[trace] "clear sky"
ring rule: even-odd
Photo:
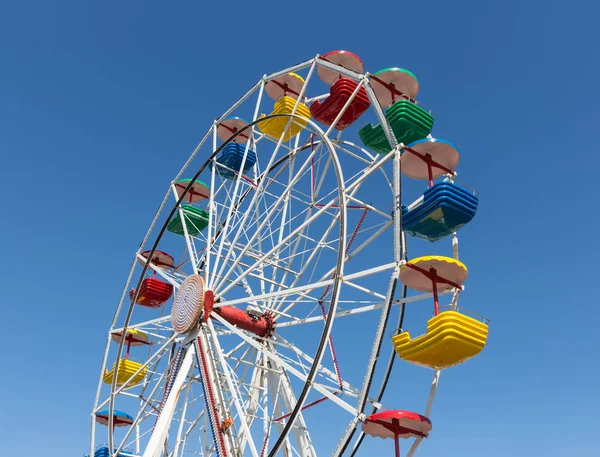
[[[599,107],[597,6],[579,1],[458,1],[340,3],[308,0],[303,2],[212,2],[206,1],[49,2],[5,1],[0,7],[0,182],[4,217],[0,229],[3,325],[0,382],[0,439],[2,455],[61,457],[82,455],[87,450],[89,419],[106,333],[131,261],[166,187],[213,120],[263,75],[336,48],[358,53],[370,72],[394,65],[412,70],[419,78],[423,102],[441,114],[436,133],[461,146],[460,178],[480,191],[480,207],[474,222],[461,234],[461,250],[469,265],[469,306],[492,319],[489,344],[478,358],[443,375],[433,416],[435,431],[420,451],[421,456],[549,457],[598,456],[596,433],[600,403],[595,383],[600,373],[597,341],[599,252],[596,176],[600,162],[594,135]],[[400,403],[403,371],[398,365],[389,395]]]

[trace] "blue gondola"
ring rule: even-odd
[[[434,242],[447,236],[458,230],[472,220],[476,213],[478,204],[478,197],[475,193],[452,182],[442,182],[434,185],[425,191],[424,195],[408,207],[402,206],[403,229],[407,234]]]
[[[239,171],[241,167],[244,155],[247,145],[231,142],[224,147],[218,154],[215,160],[217,163],[217,172],[223,177],[229,179],[237,179],[237,174],[231,170]],[[243,174],[247,173],[256,163],[256,152],[249,148],[248,152],[242,173]],[[209,164],[209,169],[212,169],[214,163],[212,160]]]

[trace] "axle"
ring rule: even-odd
[[[273,314],[268,311],[259,317],[255,317],[242,310],[232,306],[223,306],[219,307],[216,307],[212,310],[229,323],[236,326],[241,329],[251,332],[261,337],[267,337],[271,336],[275,328],[275,322]]]
[[[255,334],[260,337],[269,337],[274,333],[276,325],[274,315],[271,311],[265,311],[261,316],[256,316],[232,306],[219,306],[215,307],[214,293],[210,290],[206,290],[204,297],[204,323],[208,319],[213,311],[229,323],[241,329]]]

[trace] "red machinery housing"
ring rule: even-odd
[[[272,335],[275,329],[275,322],[274,315],[269,311],[265,312],[261,317],[253,317],[243,310],[230,306],[222,306],[220,307],[216,307],[212,310],[229,323],[236,326],[241,329],[255,334],[261,337],[268,337]]]

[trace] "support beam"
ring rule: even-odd
[[[182,362],[181,368],[174,382],[170,393],[166,400],[163,408],[158,418],[154,431],[144,452],[142,457],[160,457],[164,446],[175,411],[178,400],[193,362],[193,349],[191,346],[186,349],[186,353]]]
[[[292,429],[292,433],[298,447],[297,451],[301,457],[316,457],[316,453],[311,441],[309,433],[301,412],[299,413]],[[274,360],[268,360],[266,365],[279,371],[279,395],[287,411],[291,411],[297,403],[297,400],[292,389],[290,380],[285,370]],[[274,378],[278,376],[269,371],[269,376]]]

